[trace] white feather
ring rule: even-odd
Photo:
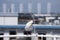
[[[33,24],[33,20],[30,21],[26,24],[25,29],[26,31],[30,31],[34,28],[32,26]]]

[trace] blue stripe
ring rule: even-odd
[[[60,29],[60,26],[34,26],[32,27],[43,29]],[[2,26],[4,25],[1,26],[0,24],[0,28],[24,28],[26,26],[19,26],[21,25],[17,26]]]

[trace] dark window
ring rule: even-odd
[[[24,34],[27,35],[29,34],[30,36],[31,32],[32,31],[24,31]]]
[[[49,22],[54,22],[54,19],[50,19]]]
[[[16,37],[11,37],[10,40],[16,40]]]
[[[26,35],[30,35],[31,33],[31,31],[24,31],[25,36]],[[31,37],[24,37],[24,40],[31,40]]]
[[[24,40],[31,40],[31,37],[24,37]]]
[[[33,20],[31,13],[25,13],[27,14],[23,13],[19,13],[18,20],[18,24],[26,24],[28,21]]]
[[[40,35],[47,35],[44,33],[37,33]],[[38,37],[39,40],[41,40],[42,38],[42,37]],[[43,36],[43,40],[46,40],[46,37],[44,37]]]
[[[0,40],[3,40],[3,37],[0,37]]]
[[[4,35],[4,33],[0,33],[0,35]]]
[[[16,31],[10,31],[10,35],[16,35]]]

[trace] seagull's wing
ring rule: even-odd
[[[26,24],[25,29],[27,31],[29,31],[33,29],[32,27],[33,23],[33,20],[30,21]]]

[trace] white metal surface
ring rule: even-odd
[[[18,25],[18,17],[0,17],[0,25]]]
[[[3,19],[4,21],[4,17],[0,17],[0,25],[3,25],[4,24]]]
[[[60,35],[0,35],[0,37],[60,37]]]
[[[17,25],[18,23],[18,17],[5,17],[5,25]]]

